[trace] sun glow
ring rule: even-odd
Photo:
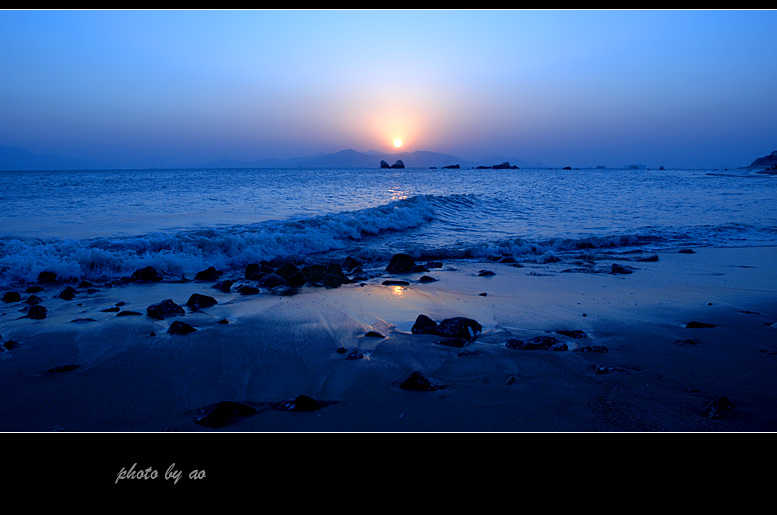
[[[396,148],[400,148],[403,144],[402,140],[399,138],[395,138],[393,142],[394,147]]]

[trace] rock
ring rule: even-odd
[[[623,266],[616,263],[613,263],[608,273],[613,274],[631,274],[633,271],[629,268]]]
[[[420,283],[428,283],[437,281],[437,279],[433,277],[426,275],[423,276],[419,278],[419,280]]]
[[[686,324],[686,328],[712,328],[716,327],[716,326],[712,324],[694,321],[692,321]]]
[[[454,165],[449,165],[441,167],[441,169],[460,169],[460,165],[458,164],[452,164]]]
[[[659,261],[659,256],[654,254],[650,256],[637,258],[637,261],[642,262],[655,262]]]
[[[441,345],[462,348],[460,347],[464,347],[469,343],[469,339],[464,338],[460,337],[455,337],[449,338],[435,342]]]
[[[225,293],[229,293],[231,290],[231,288],[234,283],[234,281],[230,280],[225,280],[215,283],[213,286],[214,289],[216,289]]]
[[[30,307],[26,315],[27,318],[39,320],[45,319],[47,314],[47,310],[43,305],[35,304]]]
[[[382,160],[380,162],[380,167],[385,169],[390,168],[390,166],[386,161]]]
[[[696,252],[692,249],[689,248],[679,249],[678,253],[689,254],[693,254]]]
[[[406,167],[405,166],[402,160],[398,160],[390,167],[393,169],[403,169]]]
[[[409,271],[411,273],[416,273],[429,272],[429,271],[424,265],[417,264],[413,266],[412,266]]]
[[[588,336],[584,331],[578,330],[559,330],[554,332],[558,334],[578,339],[587,338]]]
[[[433,334],[438,324],[424,314],[419,314],[414,324],[411,329],[412,334]]]
[[[707,419],[719,419],[723,417],[727,411],[731,409],[733,405],[729,399],[722,395],[705,405]]]
[[[508,339],[505,344],[507,348],[519,350],[567,350],[561,348],[559,340],[554,337],[542,335],[523,340],[521,339]]]
[[[755,168],[769,168],[777,166],[777,151],[773,151],[772,153],[766,156],[760,157],[755,159],[750,165],[750,167]]]
[[[3,350],[9,351],[19,346],[18,342],[11,340],[7,340],[9,341],[3,342],[0,346]]]
[[[76,290],[69,286],[68,286],[59,294],[59,298],[66,300],[72,300],[77,293]]]
[[[237,290],[240,295],[254,295],[259,293],[259,289],[255,287],[246,285],[242,285],[244,286],[240,286]]]
[[[162,280],[162,276],[153,266],[149,266],[144,268],[136,270],[131,277],[131,281],[136,282],[158,282]]]
[[[49,271],[43,271],[38,274],[37,281],[40,284],[48,284],[56,282],[56,273]]]
[[[219,303],[212,297],[195,293],[191,295],[186,304],[188,306],[193,310],[196,310],[210,307]]]
[[[594,366],[594,373],[597,374],[622,373],[628,373],[628,369],[621,367],[609,365],[602,364],[598,364]]]
[[[290,262],[284,264],[274,272],[281,277],[291,286],[302,286],[307,282],[307,278],[300,270],[297,266]]]
[[[488,270],[481,270],[478,272],[478,276],[483,277],[490,277],[495,275],[495,272]]]
[[[136,311],[130,310],[126,310],[124,311],[118,312],[116,316],[118,317],[131,316],[142,316],[142,313]]]
[[[51,368],[44,372],[44,374],[53,374],[67,372],[77,369],[80,366],[76,364],[71,364],[67,365],[64,365]]]
[[[346,359],[351,360],[358,360],[363,358],[364,356],[361,352],[355,349],[354,348],[346,357]]]
[[[482,326],[476,321],[472,319],[464,317],[456,317],[443,320],[434,330],[434,334],[447,338],[463,338],[469,340],[473,339],[478,333],[482,332]]]
[[[184,322],[178,321],[174,321],[169,328],[167,332],[168,334],[179,335],[185,335],[196,331],[196,329],[190,325]]]
[[[608,352],[608,348],[604,346],[587,346],[576,349],[576,351],[581,352],[589,352],[606,353]]]
[[[7,303],[14,302],[18,302],[21,300],[21,296],[18,292],[12,291],[10,292],[6,292],[3,296],[2,300]]]
[[[508,162],[503,162],[503,163],[490,166],[486,166],[482,165],[476,167],[476,169],[519,169],[519,167],[514,165],[510,165],[510,163]]]
[[[29,294],[36,293],[43,291],[43,288],[39,286],[35,285],[28,287],[25,291],[25,293],[31,293]]]
[[[275,273],[271,273],[261,277],[258,282],[258,286],[266,289],[270,289],[274,288],[278,286],[288,286],[288,282],[282,277]]]
[[[411,284],[407,281],[397,280],[387,280],[382,282],[382,285],[391,286],[408,286]]]
[[[442,268],[443,264],[442,262],[432,261],[426,263],[426,267],[430,269],[435,268]]]
[[[198,272],[195,276],[195,280],[202,281],[214,281],[219,279],[223,272],[217,270],[212,266],[205,270]]]
[[[262,269],[260,264],[253,263],[255,264],[250,264],[246,266],[244,274],[244,278],[248,280],[258,280],[262,278],[267,272]]]
[[[416,264],[412,257],[407,254],[402,253],[398,253],[393,255],[385,271],[391,273],[409,273],[410,271]]]
[[[278,406],[278,409],[282,411],[295,412],[308,412],[318,410],[321,408],[320,404],[314,399],[306,395],[299,395],[294,400],[285,402]]]
[[[385,336],[375,331],[367,331],[369,332],[365,333],[364,337],[368,337],[385,338]]]
[[[410,374],[410,376],[401,383],[399,387],[406,390],[419,391],[433,391],[438,389],[434,386],[429,379],[424,376],[420,371],[415,371]]]
[[[148,306],[147,311],[148,316],[155,319],[164,319],[165,317],[185,314],[185,310],[169,298],[158,303]]]
[[[342,267],[344,270],[351,271],[356,268],[358,268],[362,266],[360,262],[351,257],[346,257],[342,264]]]
[[[231,423],[235,417],[242,417],[252,415],[256,413],[256,409],[248,404],[232,401],[222,401],[216,404],[202,408],[194,418],[194,422],[207,427],[216,428],[222,427]]]

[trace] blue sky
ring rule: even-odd
[[[40,11],[0,10],[0,145],[98,160],[122,166],[176,166],[224,158],[249,160],[266,157],[290,157],[344,149],[394,151],[392,140],[402,138],[405,150],[432,150],[475,160],[504,157],[552,166],[618,166],[629,163],[695,167],[736,167],[777,149],[777,39],[773,37],[777,11],[609,11],[458,10],[386,11],[328,10],[300,11]]]

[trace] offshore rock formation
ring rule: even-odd
[[[402,160],[397,160],[393,165],[389,165],[386,161],[382,160],[380,162],[380,167],[383,168],[395,168],[393,169],[405,168],[405,166]]]
[[[777,167],[777,151],[773,151],[771,154],[766,156],[755,159],[749,166],[751,168],[772,168]]]

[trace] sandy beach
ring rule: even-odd
[[[235,293],[240,277],[228,294],[213,288],[214,281],[179,281],[78,288],[72,300],[58,298],[65,284],[47,284],[36,294],[47,309],[44,320],[25,317],[27,292],[17,301],[0,303],[0,389],[0,430],[8,432],[764,432],[777,428],[777,247],[698,249],[692,254],[669,250],[654,253],[602,256],[594,262],[510,263],[458,260],[419,273],[388,274],[384,263],[364,264],[366,278],[335,288],[303,286],[291,295],[263,292],[251,296]],[[459,316],[475,320],[483,329],[461,346],[444,345],[436,334],[412,334],[419,314],[438,322]],[[167,298],[184,308],[185,313],[158,319],[147,316],[147,307]],[[211,296],[218,304],[194,310],[185,305],[193,294]],[[418,371],[427,389],[406,389],[402,383]],[[185,322],[196,330],[187,334],[168,334],[174,322]],[[525,348],[542,341],[557,344],[553,348]],[[613,263],[631,273],[610,273]],[[406,281],[409,285],[383,285],[386,280]],[[692,321],[713,327],[686,327]],[[426,274],[437,281],[418,282]],[[128,310],[139,314],[117,317]]]

